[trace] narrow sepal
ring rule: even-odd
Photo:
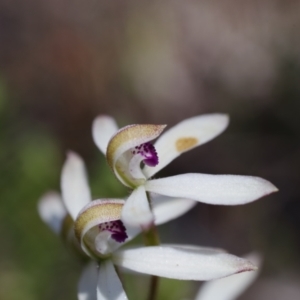
[[[188,173],[190,174],[185,174],[147,181],[144,188],[148,191],[171,197],[179,197],[191,199],[201,202],[210,204],[227,205],[232,205],[245,204],[256,200],[264,196],[277,191],[278,190],[273,184],[266,180],[258,177],[235,175],[212,175],[206,174]]]
[[[92,261],[85,267],[81,275],[78,285],[78,300],[97,300],[97,284],[98,272],[98,268],[97,264],[93,261]]]
[[[77,154],[73,152],[68,152],[67,158],[65,162],[62,170],[61,179],[61,185],[62,195],[63,201],[71,217],[75,220],[80,210],[91,201],[90,189],[88,184],[86,172],[84,163],[81,157]]]
[[[97,300],[126,300],[128,299],[121,282],[117,274],[111,261],[107,260],[102,263],[101,262],[100,268],[98,273],[97,296]]]
[[[107,146],[109,141],[114,134],[118,131],[118,127],[115,121],[112,117],[104,115],[100,115],[93,121],[92,130],[92,134],[94,142],[103,154],[106,155]]]
[[[238,273],[255,270],[256,268],[250,261],[237,257],[233,255],[221,252],[217,250],[200,248],[188,246],[189,247],[175,247],[160,245],[162,246],[137,248],[124,250],[119,250],[114,253],[112,258],[115,264],[137,272],[164,277],[185,280],[211,280],[227,276]]]

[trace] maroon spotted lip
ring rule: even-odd
[[[127,232],[126,234],[126,229],[122,221],[120,220],[115,220],[117,221],[106,222],[99,225],[99,229],[102,231],[108,231],[112,233],[111,238],[120,243],[124,242],[128,237]]]
[[[156,166],[159,162],[158,156],[155,147],[149,142],[136,146],[132,152],[134,155],[139,154],[144,157],[143,162],[147,165],[152,167]]]

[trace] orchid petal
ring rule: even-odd
[[[202,285],[195,299],[196,300],[234,300],[242,294],[253,282],[259,274],[259,270],[255,272],[245,272],[240,274],[236,274],[228,277],[217,280],[207,282]],[[253,254],[246,256],[247,259],[254,263],[258,266],[260,265],[261,261],[260,257],[256,254]]]
[[[183,249],[199,251],[199,250],[204,251],[212,251],[215,253],[226,253],[226,250],[219,248],[208,247],[204,247],[192,245],[174,244],[168,244],[170,243],[162,245],[165,247],[167,246],[173,248],[178,248]],[[138,272],[139,271],[134,271],[121,266],[118,267],[122,270],[122,272],[129,274],[137,274]],[[145,274],[139,273],[141,274],[139,275],[147,275]]]
[[[118,131],[111,139],[107,147],[107,159],[108,163],[113,170],[118,179],[125,185],[129,187],[135,187],[136,185],[130,173],[129,167],[127,159],[121,159],[121,156],[127,151],[135,147],[152,140],[159,136],[165,127],[165,125],[139,124],[137,125],[130,125],[123,128]],[[144,174],[140,171],[141,174],[144,178]],[[120,160],[118,164],[117,163],[120,157]]]
[[[99,229],[92,233],[91,239],[93,242],[87,245],[84,240],[85,235],[96,226],[102,223],[114,221],[120,219],[121,215],[121,211],[124,204],[124,200],[118,199],[99,199],[91,202],[82,209],[79,213],[74,226],[75,235],[80,243],[83,250],[87,255],[91,256],[95,255],[93,253],[96,251],[101,241],[98,240],[98,243],[94,244],[97,240],[96,238],[99,233]],[[123,244],[119,243],[116,245],[121,246]],[[102,253],[97,253],[97,255]]]
[[[98,268],[95,262],[93,261],[86,266],[83,271],[78,284],[78,300],[97,300],[97,286]]]
[[[151,211],[146,194],[144,186],[140,186],[132,192],[132,193],[126,201],[123,208],[122,212],[122,216],[121,218],[126,228],[127,227],[137,227],[143,229],[148,229],[152,225],[154,221],[154,217]]]
[[[188,280],[210,280],[223,277],[242,272],[255,270],[256,268],[252,263],[247,260],[225,253],[219,251],[215,251],[211,249],[206,249],[194,247],[173,247],[161,245],[162,246],[147,247],[123,250],[119,250],[114,253],[112,258],[114,263],[121,266],[137,272],[175,279]]]
[[[172,197],[181,197],[191,199],[205,203],[223,205],[232,205],[245,204],[251,202],[271,193],[276,192],[277,188],[270,182],[258,177],[235,175],[214,175],[190,173],[159,179],[146,181],[145,188],[148,191]]]
[[[91,196],[89,186],[87,181],[87,177],[84,163],[80,156],[73,152],[69,152],[66,160],[63,167],[61,177],[61,187],[63,199],[65,205],[71,217],[75,220],[80,210],[91,201]]]
[[[98,275],[97,294],[97,300],[126,300],[128,299],[124,290],[121,282],[117,274],[111,261],[107,260],[102,263],[101,263]]]
[[[41,197],[38,203],[38,211],[41,218],[52,230],[54,233],[59,234],[61,231],[63,225],[63,221],[67,215],[67,213],[66,209],[63,204],[61,197],[57,192],[49,192],[47,193]]]
[[[194,207],[197,203],[197,201],[192,200],[188,199],[178,198],[172,198],[161,196],[155,196],[157,197],[152,197],[152,206],[155,222],[156,225],[160,225],[170,221],[181,216],[187,212]]]
[[[92,134],[94,142],[103,154],[106,155],[106,151],[108,143],[112,136],[118,131],[118,127],[115,121],[112,117],[104,115],[100,115],[93,121],[92,130]]]
[[[143,171],[147,178],[151,177],[177,157],[183,153],[207,142],[214,138],[225,130],[229,122],[229,117],[225,114],[208,114],[194,117],[184,120],[161,135],[154,145],[159,157],[159,164],[154,167],[145,166]]]

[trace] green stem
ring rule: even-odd
[[[160,277],[155,276],[151,276],[150,287],[150,288],[148,296],[148,300],[155,300],[157,295],[159,280]]]
[[[156,246],[160,245],[159,235],[158,234],[156,226],[153,224],[148,230],[143,232],[144,236],[144,244],[147,246]]]
[[[160,242],[158,233],[155,224],[151,224],[153,225],[146,231],[144,231],[144,242],[146,246],[156,246],[160,245]],[[151,276],[150,283],[150,288],[148,296],[148,300],[155,300],[157,296],[158,291],[159,277],[155,276]],[[151,199],[149,193],[147,193],[147,196],[150,208],[152,211],[152,206]]]

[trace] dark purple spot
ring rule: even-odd
[[[152,144],[148,142],[135,147],[135,149],[138,149],[138,151],[133,151],[133,154],[137,154],[135,153],[142,155],[144,159],[143,160],[144,163],[149,166],[156,166],[159,162],[158,156],[155,148]]]
[[[100,230],[105,230],[111,232],[111,239],[112,237],[115,241],[120,242],[120,243],[125,241],[128,237],[127,232],[126,234],[126,229],[121,220],[116,220],[118,221],[107,222],[100,224],[99,227]]]

